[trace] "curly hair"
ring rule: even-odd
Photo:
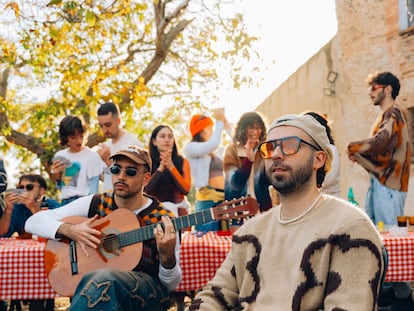
[[[267,133],[265,124],[261,116],[257,112],[251,111],[253,112],[247,112],[242,115],[236,125],[233,140],[234,143],[238,145],[246,145],[248,137],[247,135],[247,131],[249,127],[255,125],[259,126],[261,130],[261,134],[259,139],[261,143],[263,141],[266,139],[266,133]]]

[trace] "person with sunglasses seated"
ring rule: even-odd
[[[264,160],[266,176],[279,193],[281,204],[248,220],[233,234],[231,248],[226,258],[211,281],[192,300],[189,310],[224,310],[377,310],[377,300],[384,268],[380,235],[366,214],[353,204],[332,196],[323,194],[321,189],[325,175],[330,170],[333,158],[325,128],[310,115],[285,115],[276,120],[270,125],[266,141],[258,146],[259,154]]]
[[[138,226],[137,220],[142,228],[148,227],[147,233],[148,239],[138,244],[130,244],[142,247],[141,258],[137,258],[136,266],[130,271],[126,271],[119,267],[115,269],[99,267],[99,259],[81,279],[72,298],[70,310],[140,310],[157,311],[166,310],[169,305],[169,292],[173,291],[178,285],[182,276],[179,260],[179,250],[178,235],[170,218],[174,215],[168,210],[155,198],[144,194],[143,189],[150,179],[152,163],[147,151],[135,146],[130,146],[119,151],[110,157],[113,162],[110,168],[112,178],[113,192],[85,196],[57,209],[35,214],[26,222],[25,229],[29,232],[51,239],[68,238],[79,245],[78,256],[81,251],[86,257],[95,249],[102,246],[100,237],[102,233],[98,228],[94,226],[94,221],[99,218],[115,216],[110,214],[116,210],[130,210],[132,218],[123,216],[121,220],[126,226],[130,220],[131,226]],[[69,216],[78,216],[86,218],[78,223],[65,222],[61,220]]]
[[[6,190],[4,197],[5,209],[3,215],[0,219],[0,237],[9,237],[16,233],[21,236],[25,235],[24,226],[27,219],[32,215],[43,209],[53,209],[58,207],[61,205],[56,200],[46,197],[47,187],[47,182],[42,176],[35,174],[28,174],[20,176],[17,189],[12,189]]]
[[[6,190],[4,199],[5,207],[3,215],[0,219],[0,237],[10,237],[15,234],[17,234],[21,237],[28,237],[28,235],[24,229],[25,223],[28,218],[43,209],[53,209],[61,206],[56,200],[46,197],[47,187],[46,181],[42,176],[35,174],[28,174],[20,176],[17,189],[12,189]],[[43,300],[29,300],[29,310],[37,310],[54,311],[54,299],[47,299]],[[20,304],[20,301],[14,301],[14,303]]]

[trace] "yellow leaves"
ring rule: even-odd
[[[232,22],[232,27],[233,29],[237,28],[240,22],[240,19],[238,17],[234,17],[233,19],[232,17],[231,24]]]
[[[148,94],[151,90],[146,86],[144,77],[140,76],[138,79],[138,83],[132,90],[130,95],[130,99],[131,99],[136,109],[138,109],[146,105],[147,101]]]
[[[141,76],[138,78],[139,85],[142,89],[146,88],[145,85],[145,78]]]
[[[3,63],[4,62],[14,63],[16,59],[16,49],[15,45],[8,45],[3,42],[2,41],[1,48],[2,55],[0,55],[0,59]]]
[[[112,68],[107,71],[109,77],[113,77],[117,76],[118,72],[116,68]]]
[[[19,5],[15,2],[11,2],[7,4],[4,9],[7,10],[5,9],[11,8],[14,12],[16,17],[19,17]]]
[[[148,23],[145,25],[144,32],[146,36],[147,36],[151,34],[152,28],[152,23]],[[140,14],[140,19],[141,17],[144,18],[144,15],[142,14]]]
[[[86,21],[90,26],[94,26],[96,21],[96,17],[94,13],[92,11],[88,10],[87,12],[86,10],[85,19]]]

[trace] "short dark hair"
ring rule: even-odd
[[[376,72],[369,75],[366,81],[369,85],[377,84],[382,85],[389,85],[392,87],[392,91],[391,95],[394,100],[396,99],[396,98],[399,94],[400,88],[400,84],[399,80],[396,76],[389,72]]]
[[[83,120],[83,118],[74,116],[67,116],[61,120],[59,127],[59,131],[60,141],[62,146],[66,146],[68,142],[68,136],[77,134],[76,133],[76,132],[83,133],[85,133],[87,130],[86,126]]]
[[[19,186],[20,184],[23,180],[27,180],[31,182],[38,183],[40,186],[40,188],[45,188],[43,189],[47,190],[47,183],[45,179],[40,175],[36,174],[24,174],[26,175],[21,175],[19,178],[19,183],[18,181]]]
[[[97,112],[97,114],[98,116],[107,115],[110,113],[112,113],[112,115],[116,116],[120,115],[120,111],[118,105],[114,103],[110,102],[106,102],[108,103],[101,104],[98,109]]]

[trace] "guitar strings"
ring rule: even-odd
[[[102,242],[104,249],[108,249],[110,246],[114,246],[114,242],[120,248],[150,239],[154,237],[154,230],[158,223],[154,223],[143,227],[120,233],[109,233],[99,238]],[[176,218],[171,219],[176,230],[180,230],[191,226],[191,225],[202,224],[213,220],[210,209]],[[241,210],[241,211],[228,210],[224,208],[222,210],[222,218],[233,219],[247,216],[246,215],[246,211]],[[222,204],[216,207],[217,209],[221,207]],[[246,204],[238,204],[242,206]],[[233,202],[233,208],[235,205]]]

